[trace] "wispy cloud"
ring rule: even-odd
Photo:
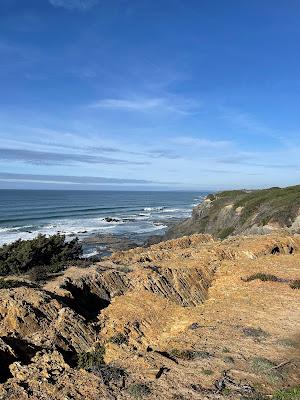
[[[253,155],[245,153],[240,153],[242,154],[233,156],[223,157],[217,160],[218,163],[230,165],[248,166],[275,169],[300,169],[299,165],[295,163],[287,163],[285,164],[281,163],[277,163],[272,160],[268,162],[265,155],[265,160],[261,163],[257,157],[259,155],[255,154]],[[273,155],[273,159],[277,156]]]
[[[202,104],[191,99],[180,98],[175,96],[168,96],[166,97],[154,97],[118,98],[110,98],[102,99],[89,105],[90,108],[112,110],[116,110],[136,112],[148,112],[152,111],[165,112],[175,113],[184,115],[188,115],[196,112]]]
[[[182,157],[178,154],[176,154],[171,151],[167,149],[154,149],[150,150],[146,153],[143,154],[156,158],[163,158],[172,160],[175,159],[181,158]]]
[[[221,148],[226,147],[232,145],[232,142],[223,140],[213,140],[205,138],[198,138],[187,136],[178,136],[173,139],[173,142],[179,145],[188,146],[195,146],[205,148]]]
[[[168,182],[160,182],[148,180],[140,179],[118,178],[101,177],[85,176],[77,176],[55,175],[24,174],[16,173],[12,173],[0,172],[0,181],[12,181],[31,182],[54,183],[69,184],[92,185],[115,184],[165,184]]]
[[[39,151],[29,150],[13,149],[5,148],[0,148],[0,160],[13,161],[19,161],[31,164],[38,165],[70,165],[79,163],[90,164],[101,164],[112,165],[116,164],[123,165],[121,164],[127,165],[131,164],[138,165],[144,165],[148,162],[132,161],[101,156],[89,155],[90,154],[60,153]]]
[[[159,158],[172,160],[180,158],[181,156],[166,148],[145,148],[140,146],[135,150],[130,150],[120,144],[121,143],[116,144],[113,142],[106,144],[99,144],[99,138],[89,137],[79,137],[76,135],[69,132],[66,134],[60,131],[50,131],[52,135],[47,139],[45,139],[49,133],[49,131],[45,129],[36,129],[37,133],[43,134],[43,139],[28,140],[18,140],[4,137],[0,138],[0,148],[7,149],[25,150],[54,153],[64,151],[84,152],[85,153],[94,156],[95,154],[116,155],[120,157],[136,156],[144,159]],[[74,143],[78,142],[78,145],[65,143],[67,142]],[[59,141],[63,138],[63,142]]]
[[[150,99],[142,99],[138,100],[122,99],[104,99],[97,102],[90,106],[96,108],[115,109],[120,109],[138,111],[143,111],[151,109],[156,108],[162,105],[163,100],[158,98],[154,98]]]
[[[50,4],[56,7],[62,7],[69,10],[77,10],[84,11],[89,9],[96,5],[98,2],[98,0],[49,0]]]

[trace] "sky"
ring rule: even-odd
[[[213,190],[295,185],[300,183],[300,2],[295,0],[22,0],[0,0],[0,188],[33,189],[90,189],[163,190]]]

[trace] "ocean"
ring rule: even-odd
[[[190,216],[193,207],[201,202],[207,192],[187,192],[177,191],[172,192],[94,191],[44,190],[0,190],[0,244],[10,243],[18,239],[31,239],[39,233],[50,235],[58,232],[69,237],[77,236],[81,238],[94,234],[135,235],[144,237],[164,233],[167,227],[167,221],[186,218]],[[89,251],[94,251],[90,247]]]

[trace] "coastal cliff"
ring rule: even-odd
[[[299,283],[300,237],[280,233],[275,235],[232,237],[222,241],[207,234],[198,234],[167,241],[144,248],[137,248],[114,254],[109,258],[86,268],[70,267],[44,284],[30,288],[23,277],[24,286],[0,289],[0,399],[11,400],[22,399],[58,400],[105,399],[224,400],[298,399],[299,392],[300,332],[299,318],[300,298]],[[291,390],[295,397],[279,397]]]
[[[300,232],[300,185],[283,188],[273,188],[261,190],[241,190],[225,191],[208,195],[203,202],[194,208],[191,217],[174,226],[169,229],[164,238],[166,240],[196,233],[209,233],[216,237],[223,239],[231,235],[250,234],[261,234],[270,233],[280,229],[284,229],[292,233]]]

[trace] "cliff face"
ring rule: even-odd
[[[264,190],[246,191],[226,191],[218,193],[214,195],[210,195],[200,204],[193,209],[192,216],[188,219],[170,229],[165,236],[165,240],[191,234],[196,233],[209,233],[222,239],[230,235],[245,234],[263,234],[272,232],[279,229],[286,229],[293,233],[300,231],[300,186],[294,186],[285,188],[273,188]]]
[[[282,234],[262,236],[234,237],[221,241],[209,235],[198,234],[160,243],[147,248],[138,248],[114,254],[111,258],[84,269],[72,267],[56,278],[39,288],[20,287],[12,289],[0,289],[0,399],[10,400],[37,399],[43,400],[124,399],[204,400],[211,399],[234,400],[243,398],[261,399],[262,394],[269,395],[285,387],[299,384],[300,340],[300,293],[295,282],[300,276],[300,238]],[[97,342],[105,349],[103,366],[85,370],[76,365],[77,356],[94,350]]]

